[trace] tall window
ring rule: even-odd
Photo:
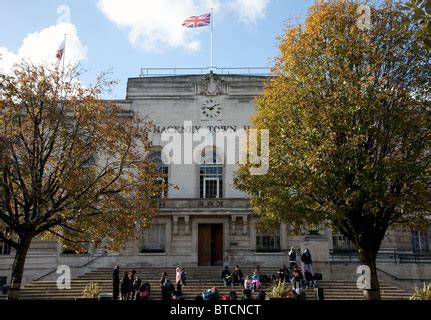
[[[430,236],[429,232],[425,231],[412,231],[412,251],[415,253],[429,253],[430,251]]]
[[[280,250],[280,230],[278,229],[270,233],[260,233],[256,235],[256,251],[259,252],[279,252]]]
[[[142,235],[142,242],[141,253],[165,253],[165,224],[160,224],[148,229],[144,229]]]
[[[5,276],[0,276],[0,289],[1,289],[7,285],[7,277]]]
[[[5,243],[1,242],[0,243],[0,255],[10,255],[11,253],[11,247]]]
[[[202,165],[200,167],[200,198],[223,198],[223,176],[224,172],[223,165],[221,160],[218,156],[215,147],[210,149],[206,149],[202,152],[202,156],[204,160]]]
[[[156,181],[156,183],[160,185],[160,198],[167,198],[168,192],[168,188],[169,182],[168,178],[169,174],[169,167],[165,164],[163,163],[162,158],[161,151],[154,151],[156,152],[152,152],[149,156],[149,159],[154,162],[158,165],[159,171],[161,178]]]
[[[11,253],[11,246],[5,243],[1,242],[0,243],[0,255],[10,255]],[[3,231],[6,235],[11,231],[10,228],[6,227]]]

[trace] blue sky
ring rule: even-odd
[[[181,26],[182,21],[190,15],[201,15],[213,7],[215,11],[214,34],[214,64],[218,67],[267,67],[278,53],[277,44],[277,37],[282,35],[286,21],[293,19],[303,20],[313,0],[133,0],[42,0],[38,1],[22,0],[0,0],[0,52],[2,56],[0,66],[4,72],[9,70],[12,64],[23,58],[31,59],[38,63],[54,63],[56,51],[62,40],[64,32],[68,34],[68,40],[66,46],[66,63],[79,61],[88,72],[81,79],[86,84],[93,82],[100,72],[112,69],[112,78],[121,81],[115,89],[112,98],[124,99],[127,78],[139,76],[140,68],[147,67],[208,67],[210,63],[210,28],[188,29]]]

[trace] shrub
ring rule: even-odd
[[[427,287],[424,282],[424,284],[423,288],[420,288],[416,287],[415,290],[414,294],[410,297],[410,300],[431,300],[431,285],[430,283]]]
[[[101,289],[98,285],[97,283],[91,282],[85,288],[83,292],[83,297],[86,298],[97,298],[101,291]]]

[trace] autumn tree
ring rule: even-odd
[[[311,7],[304,26],[289,27],[281,40],[280,53],[275,62],[273,76],[258,103],[258,110],[254,117],[254,128],[270,130],[270,170],[266,176],[254,176],[250,174],[250,165],[242,166],[236,177],[236,187],[250,194],[252,203],[262,218],[262,225],[267,227],[285,221],[297,229],[322,223],[345,236],[356,246],[361,263],[371,268],[371,289],[363,291],[366,299],[380,299],[380,293],[376,267],[376,256],[388,228],[428,227],[430,207],[430,137],[431,77],[430,54],[413,34],[420,27],[411,21],[407,28],[413,33],[406,33],[403,24],[406,17],[399,4],[388,1],[371,9],[372,23],[370,30],[357,29],[358,3],[351,1],[322,1]]]
[[[417,33],[418,38],[424,41],[424,43],[429,50],[431,50],[431,0],[411,0],[405,2],[402,8],[409,13],[409,18],[420,24],[421,29]]]
[[[117,250],[123,246],[126,241],[135,237],[136,228],[148,226],[157,211],[157,204],[154,199],[161,185],[153,182],[160,177],[154,163],[146,161],[144,152],[149,148],[148,132],[149,124],[137,119],[134,114],[100,98],[105,82],[100,79],[95,86],[85,87],[76,79],[77,69],[73,68],[64,74],[55,69],[23,63],[15,67],[12,75],[0,75],[0,89],[3,93],[0,116],[0,240],[16,250],[13,266],[10,299],[18,299],[27,252],[32,241],[35,237],[44,239],[53,238],[62,240],[67,246],[78,249],[84,243],[90,242]]]

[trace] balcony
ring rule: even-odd
[[[160,199],[159,202],[160,211],[163,212],[176,211],[174,212],[183,211],[242,211],[240,212],[252,210],[247,199],[237,199],[221,198],[219,199]]]

